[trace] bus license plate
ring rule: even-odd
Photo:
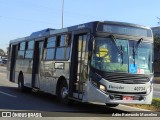
[[[123,100],[133,100],[134,98],[134,96],[123,96]]]

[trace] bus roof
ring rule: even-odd
[[[113,24],[117,25],[115,24],[119,25],[130,26],[134,27],[138,27],[147,29],[151,29],[152,28],[142,25],[136,24],[124,22],[120,22],[110,21],[100,21],[103,23]]]
[[[60,29],[55,29],[49,28],[39,31],[38,31],[31,33],[31,35],[26,37],[20,38],[13,40],[10,41],[10,43],[16,44],[23,41],[29,40],[33,40],[33,39],[47,36],[57,34],[63,33],[75,30],[87,28],[91,28],[92,31],[93,29],[92,30],[93,26],[96,27],[98,23],[114,24],[121,25],[130,26],[143,28],[147,29],[151,29],[150,28],[145,26],[129,23],[123,22],[107,21],[92,21],[94,22],[90,22],[86,23],[73,26]]]
[[[34,32],[29,36],[21,38],[15,39],[16,40],[11,40],[10,43],[17,43],[21,41],[30,40],[36,38],[45,36],[49,35],[50,31],[56,30],[54,29],[49,28],[39,31]]]

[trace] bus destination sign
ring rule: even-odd
[[[102,32],[106,32],[116,34],[126,35],[135,36],[141,36],[148,37],[152,37],[151,30],[149,29],[142,28],[138,27],[134,27],[130,26],[120,25],[106,24],[99,24],[97,30],[97,31]]]

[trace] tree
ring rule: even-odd
[[[1,56],[5,55],[5,51],[4,53],[3,49],[0,49],[0,56]]]
[[[160,54],[159,56],[160,52],[160,37],[156,36],[154,36],[154,52],[155,56],[154,54],[154,60],[160,60]]]
[[[158,24],[160,24],[160,18],[158,16],[157,18],[158,20]]]
[[[154,36],[154,75],[158,77],[160,77],[160,73],[159,75],[160,69],[160,37],[156,36]]]
[[[160,48],[160,37],[156,36],[154,36],[154,48],[155,50],[159,50]]]

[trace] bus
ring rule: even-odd
[[[93,102],[106,104],[108,106],[116,106],[119,104],[151,104],[153,93],[153,35],[151,29],[147,27],[130,23],[107,21],[95,21],[60,29],[45,29],[40,31],[34,32],[29,36],[22,38],[11,40],[9,46],[9,53],[7,70],[7,74],[9,81],[17,83],[18,87],[21,91],[32,91],[30,90],[42,91],[57,96],[62,103],[69,103],[75,101],[91,103]]]

